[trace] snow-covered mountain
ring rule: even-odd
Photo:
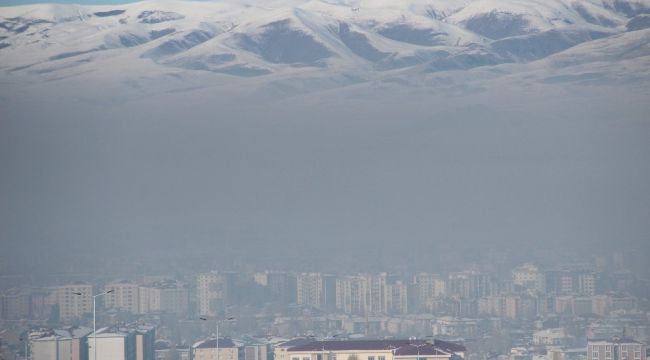
[[[326,89],[363,82],[381,81],[425,84],[442,72],[475,69],[479,77],[487,74],[527,74],[545,72],[538,80],[561,79],[563,68],[571,67],[580,74],[593,65],[607,76],[616,73],[615,81],[648,76],[650,60],[650,0],[335,0],[232,0],[206,1],[155,0],[122,5],[83,6],[77,5],[43,4],[0,8],[0,79],[23,79],[56,81],[92,77],[130,83],[163,77],[168,79],[170,90],[227,80],[294,88],[298,92],[311,89]]]

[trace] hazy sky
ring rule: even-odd
[[[341,17],[363,31],[345,39],[327,2],[285,11],[281,2],[266,10],[263,6],[178,9],[179,14],[169,13],[175,3],[79,18],[76,8],[54,7],[48,11],[5,11],[22,17],[7,21],[0,58],[0,272],[20,272],[32,267],[53,272],[73,262],[124,257],[211,255],[218,259],[248,261],[273,260],[287,266],[344,259],[350,264],[370,266],[385,263],[433,262],[451,252],[552,249],[557,255],[617,251],[650,252],[650,111],[649,30],[630,31],[595,40],[590,21],[581,22],[581,34],[539,28],[534,36],[509,38],[512,53],[493,65],[498,48],[472,42],[465,44],[451,32],[442,46],[425,47],[380,35],[381,26],[423,15],[415,5],[408,17],[393,8],[374,22],[342,7]],[[523,26],[518,15],[498,22],[487,12],[480,35],[500,27]],[[557,3],[566,20],[579,15]],[[371,62],[366,55],[386,51],[382,60]],[[529,24],[556,24],[556,18],[538,19]],[[32,16],[61,19],[55,23],[33,21]],[[530,14],[547,14],[530,5]],[[308,52],[328,53],[324,59]],[[310,6],[320,10],[308,15]]]
[[[0,125],[0,194],[0,231],[5,262],[17,268],[26,257],[56,267],[56,260],[75,252],[99,256],[166,250],[175,254],[198,253],[232,254],[246,258],[273,254],[292,262],[304,257],[350,255],[372,265],[368,253],[387,253],[404,260],[409,253],[436,255],[445,250],[476,246],[491,248],[554,248],[564,250],[635,249],[647,252],[650,229],[650,179],[648,106],[638,94],[619,92],[620,97],[612,98],[609,91],[584,92],[569,99],[561,95],[539,98],[523,92],[519,95],[490,93],[447,98],[424,94],[384,93],[366,89],[354,96],[344,92],[337,95],[290,98],[280,101],[249,101],[249,106],[220,100],[208,101],[197,94],[163,96],[111,106],[41,100],[5,103],[7,110]]]

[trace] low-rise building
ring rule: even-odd
[[[192,345],[192,360],[239,360],[239,349],[231,339],[219,338],[221,339],[212,338],[200,341]]]
[[[609,339],[591,339],[588,341],[587,352],[587,360],[646,360],[646,346],[642,343],[628,338],[614,337]]]
[[[85,327],[71,327],[64,329],[48,329],[36,331],[29,334],[29,340],[32,360],[87,360],[87,337],[93,330]]]
[[[449,359],[453,356],[465,357],[465,347],[458,344],[436,340],[432,343],[420,340],[350,340],[348,341],[315,341],[288,349],[287,353],[289,360],[438,360]]]

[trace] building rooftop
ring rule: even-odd
[[[590,343],[617,343],[622,344],[620,343],[628,344],[632,343],[637,344],[644,344],[631,338],[623,337],[614,337],[612,338],[602,338],[588,339],[589,344]]]
[[[311,341],[307,343],[289,348],[288,352],[321,351],[337,351],[360,350],[387,350],[394,351],[396,356],[423,355],[445,355],[465,351],[465,347],[461,345],[444,341],[436,340],[432,343],[421,340],[415,340],[411,341],[403,339],[404,340],[356,340],[334,341]]]
[[[30,340],[35,341],[48,341],[57,339],[62,340],[77,338],[81,338],[88,335],[92,333],[92,329],[85,327],[67,327],[69,328],[57,329],[43,329],[36,331],[31,332],[29,335]]]
[[[291,348],[308,344],[314,342],[314,340],[309,338],[298,338],[283,342],[282,342],[276,345],[276,347],[282,347]]]
[[[197,342],[192,345],[192,348],[216,348],[218,343],[219,348],[232,348],[237,347],[235,343],[230,339],[222,338],[218,339],[212,338]]]

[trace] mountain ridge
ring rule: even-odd
[[[231,0],[216,2],[165,0],[151,0],[123,5],[75,5],[53,4],[24,5],[0,8],[0,77],[15,79],[35,77],[53,81],[95,73],[124,77],[162,77],[172,73],[183,78],[194,72],[239,78],[257,78],[263,83],[303,78],[298,82],[321,77],[337,78],[346,83],[399,77],[401,73],[416,76],[512,65],[523,65],[533,72],[541,64],[552,64],[554,56],[589,43],[603,44],[605,48],[627,47],[643,49],[650,47],[647,36],[621,36],[630,32],[645,33],[649,26],[650,0],[623,1],[619,0],[554,0],[550,1],[520,0],[410,1],[402,2],[352,0],[338,1],[314,0],[254,1],[244,3]],[[644,50],[640,50],[638,66],[643,74],[647,73]],[[612,71],[617,72],[617,56],[609,54],[607,58]],[[589,54],[575,54],[579,58],[589,59]],[[639,69],[630,68],[630,76]]]

